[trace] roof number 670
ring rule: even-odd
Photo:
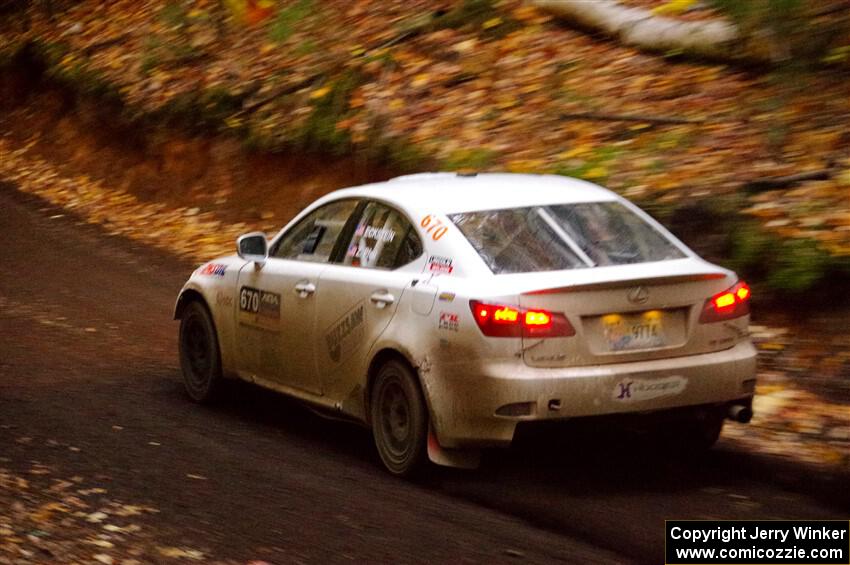
[[[443,224],[440,220],[431,215],[426,215],[420,222],[421,227],[425,229],[426,233],[430,234],[430,235],[434,241],[438,241],[448,231],[448,227]]]

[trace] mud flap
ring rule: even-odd
[[[481,451],[474,449],[451,449],[443,448],[439,443],[433,429],[429,423],[429,428],[427,444],[427,450],[428,456],[431,462],[437,465],[465,469],[476,469],[480,466]]]

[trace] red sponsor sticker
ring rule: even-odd
[[[454,331],[457,332],[459,327],[459,317],[457,313],[449,312],[440,312],[438,328],[442,330]]]
[[[430,273],[437,274],[451,274],[453,271],[453,263],[452,258],[436,256],[430,256],[427,269]]]
[[[203,266],[202,266],[199,272],[199,275],[209,276],[213,276],[224,277],[226,270],[226,265],[222,264],[213,263],[209,263]]]

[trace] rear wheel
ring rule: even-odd
[[[376,376],[371,393],[371,418],[373,435],[377,450],[385,467],[392,473],[399,476],[409,476],[422,467],[427,459],[427,439],[428,429],[427,412],[419,386],[413,371],[406,364],[392,359],[383,365]]]
[[[680,423],[674,434],[674,438],[680,450],[695,452],[705,451],[711,448],[718,440],[721,434],[725,420],[725,409],[718,407],[700,409],[692,414],[686,419]]]
[[[209,402],[215,398],[221,387],[221,366],[219,346],[214,326],[208,309],[200,301],[192,301],[186,307],[181,318],[179,337],[179,351],[185,389],[192,400],[202,403]]]

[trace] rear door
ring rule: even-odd
[[[315,338],[316,305],[326,293],[320,284],[320,275],[333,257],[346,223],[358,206],[358,200],[348,199],[326,204],[307,216],[289,230],[270,251],[270,255],[264,266],[259,268],[250,262],[240,270],[237,297],[238,306],[237,353],[241,371],[260,384],[273,385],[278,384],[296,388],[315,394],[321,393],[313,345]]]
[[[357,220],[351,223],[339,262],[328,266],[321,274],[319,284],[324,298],[317,303],[317,332],[314,343],[319,370],[323,380],[323,391],[339,388],[341,381],[349,382],[361,376],[357,374],[364,357],[389,323],[396,310],[403,293],[418,273],[395,270],[422,255],[422,244],[412,224],[400,211],[379,202],[370,202],[359,211]]]

